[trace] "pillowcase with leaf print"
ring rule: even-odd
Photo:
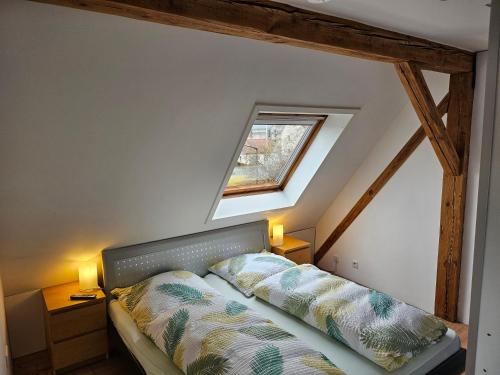
[[[157,275],[128,288],[114,289],[112,293],[137,324],[140,331],[150,339],[184,374],[191,375],[213,374],[224,375],[264,374],[345,375],[343,371],[338,368],[323,354],[309,347],[295,336],[271,322],[243,304],[236,301],[226,299],[197,275],[184,271],[172,271]]]
[[[210,266],[209,271],[221,277],[229,282],[247,297],[253,296],[253,289],[255,285],[266,278],[285,270],[296,266],[296,263],[278,255],[265,251],[258,253],[244,254],[230,258]]]

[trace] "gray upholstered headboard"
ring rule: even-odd
[[[219,261],[239,254],[257,252],[263,249],[270,249],[268,234],[268,222],[266,220],[224,228],[173,238],[119,248],[103,250],[102,254],[104,285],[104,289],[108,292],[114,288],[129,286],[154,275],[171,270],[183,269],[204,276],[208,271],[209,266]]]

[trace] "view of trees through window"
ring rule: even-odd
[[[292,118],[286,119],[267,117],[263,118],[259,117],[254,123],[236,164],[227,186],[226,190],[250,187],[275,187],[280,185],[305,145],[318,121],[317,119]]]

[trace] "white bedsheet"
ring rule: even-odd
[[[402,368],[390,373],[343,345],[330,338],[321,332],[309,326],[281,310],[254,297],[247,298],[223,279],[213,274],[209,274],[204,278],[206,282],[223,294],[226,298],[235,300],[245,304],[288,331],[300,338],[310,346],[324,354],[349,375],[386,375],[390,374],[399,375],[424,375],[460,349],[459,338],[453,330],[449,329],[445,337],[438,343],[431,346]],[[116,301],[112,301],[109,306],[109,314],[119,334],[130,351],[141,364],[148,375],[177,375],[182,373],[146,336],[141,333],[129,315]]]

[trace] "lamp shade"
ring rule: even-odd
[[[91,290],[98,289],[97,272],[97,266],[95,262],[82,262],[79,266],[79,287],[81,291]]]
[[[273,246],[279,246],[283,245],[283,236],[284,228],[282,224],[278,224],[280,225],[274,225],[273,228]]]

